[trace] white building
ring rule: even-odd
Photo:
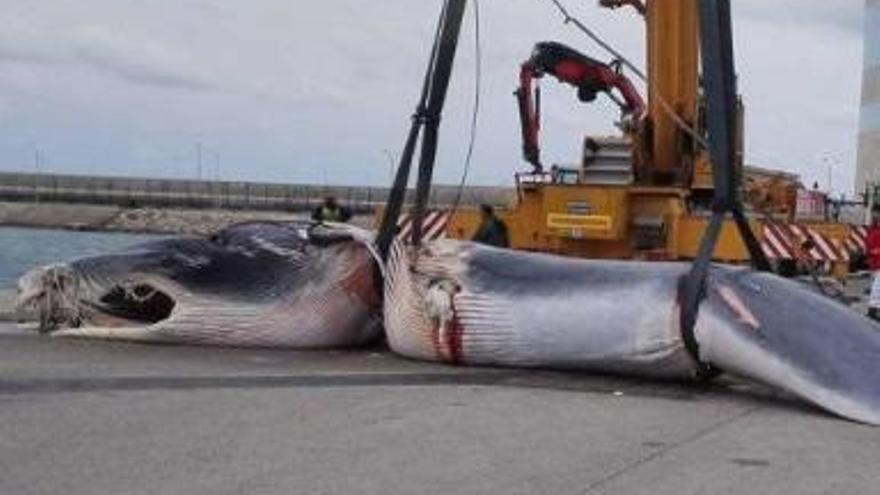
[[[880,0],[866,0],[865,23],[865,32],[864,37],[865,43],[864,66],[858,157],[855,187],[857,193],[864,192],[869,184],[875,184],[880,185]]]

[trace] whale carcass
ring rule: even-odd
[[[222,230],[209,237],[180,237],[151,241],[114,253],[34,269],[19,280],[18,305],[35,309],[41,314],[43,330],[58,336],[103,338],[160,343],[184,343],[241,347],[318,348],[357,346],[379,336],[380,293],[376,287],[377,265],[370,251],[370,234],[352,227],[327,225],[312,226],[307,223],[260,223],[239,224]]]
[[[383,271],[384,295],[377,288],[378,269],[368,233],[346,226],[311,226],[307,224],[254,223],[229,227],[208,238],[175,238],[153,241],[116,253],[35,269],[19,281],[19,303],[40,309],[45,329],[61,336],[108,338],[148,342],[284,348],[329,348],[361,345],[379,337],[381,318],[392,351],[411,358],[455,364],[585,370],[672,379],[696,379],[708,366],[782,389],[840,416],[871,424],[880,422],[880,328],[868,319],[798,283],[743,268],[715,265],[710,271],[694,334],[698,350],[689,349],[682,336],[679,300],[680,281],[690,268],[686,263],[652,263],[579,259],[498,249],[462,241],[438,240],[414,247],[395,242]]]
[[[880,423],[880,331],[873,322],[795,282],[742,268],[714,266],[708,276],[705,298],[694,331],[698,347],[698,360],[689,352],[682,337],[678,299],[680,279],[689,271],[689,264],[586,260],[497,249],[458,240],[429,241],[418,248],[394,245],[386,268],[384,318],[387,338],[393,351],[412,358],[458,364],[577,369],[675,379],[695,379],[706,365],[783,389],[839,416],[875,425]]]

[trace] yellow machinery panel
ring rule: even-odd
[[[447,235],[452,238],[466,240],[470,239],[476,232],[480,223],[480,213],[478,209],[471,207],[457,209],[447,224]],[[510,219],[506,212],[498,211],[499,216],[510,226]]]
[[[540,207],[543,220],[542,230],[548,235],[565,239],[584,239],[617,241],[626,238],[627,198],[627,189],[622,187],[604,186],[591,186],[547,185],[542,188],[543,201],[532,205]]]
[[[512,248],[591,258],[678,260],[695,258],[709,217],[689,215],[685,208],[686,191],[682,189],[649,187],[534,184],[522,189],[519,201],[509,209],[498,209],[498,216],[507,224]],[[720,262],[747,263],[751,259],[733,221],[728,219],[723,226],[713,259]],[[479,226],[481,216],[476,208],[459,208],[448,223],[447,233],[451,238],[470,239]],[[762,222],[751,220],[752,229],[760,242],[763,236]]]
[[[846,224],[830,222],[824,222],[802,221],[800,224],[813,230],[831,239],[831,240],[841,244],[847,240],[851,232],[851,226]]]
[[[612,229],[613,220],[610,216],[604,215],[583,215],[569,214],[551,213],[547,215],[547,227],[552,230],[561,232],[565,235],[569,235],[576,238],[582,238],[589,234],[593,234],[603,236],[607,236]]]
[[[724,222],[713,256],[716,261],[732,263],[744,263],[750,260],[747,248],[742,240],[735,223],[731,218]],[[684,216],[679,219],[677,257],[686,259],[695,258],[697,254],[703,234],[709,222],[709,217]],[[762,236],[762,230],[760,222],[750,221],[752,229],[760,242]]]
[[[497,214],[508,226],[511,247],[515,249],[604,258],[630,257],[628,242],[628,187],[545,184],[532,184],[521,187],[519,201],[510,210],[498,209]],[[451,238],[470,239],[480,224],[480,214],[476,208],[458,209],[448,224],[447,233]]]
[[[628,243],[630,251],[627,257],[638,259],[675,259],[676,255],[679,224],[677,220],[685,213],[685,191],[675,188],[643,187],[634,187],[629,189],[630,210]]]

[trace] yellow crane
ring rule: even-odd
[[[499,214],[507,225],[511,248],[593,258],[665,260],[696,259],[710,220],[714,189],[713,167],[709,156],[706,107],[701,81],[700,0],[598,0],[599,7],[614,9],[630,7],[645,25],[647,70],[643,72],[622,58],[605,64],[556,44],[539,44],[533,56],[522,67],[518,94],[522,119],[525,159],[534,165],[533,171],[515,174],[516,196],[509,207]],[[530,100],[531,79],[548,74],[577,87],[580,100],[587,102],[605,92],[621,105],[623,113],[619,136],[586,136],[578,165],[543,168],[538,157],[539,104]],[[793,182],[766,181],[764,171],[746,182],[750,195],[780,199],[781,203],[761,206],[761,210],[793,220]],[[754,259],[733,218],[723,220],[711,257],[717,261],[744,263]],[[417,107],[426,111],[426,118],[427,155],[423,144],[417,197],[423,197],[430,183],[431,166],[425,166],[425,158],[433,153],[431,141],[436,139],[430,100],[434,92]],[[480,216],[476,209],[459,208],[447,222],[446,234],[454,238],[470,238],[479,226]],[[731,174],[743,175],[743,107],[737,97]],[[646,82],[647,98],[643,111],[624,73],[628,70]],[[437,38],[454,51],[458,26],[441,25]],[[746,221],[762,241],[766,218],[756,216]],[[400,163],[411,161],[416,142],[411,132]],[[788,251],[801,253],[803,242],[811,239],[786,239]],[[846,238],[847,229],[833,226],[822,230]],[[845,257],[835,259],[837,273],[845,272]],[[557,0],[552,0],[568,20],[577,23]],[[424,215],[425,201],[416,204],[415,216]],[[386,225],[398,213],[392,210],[384,213]],[[402,190],[398,193],[388,204],[402,203]],[[769,184],[775,189],[772,195],[761,190]],[[416,240],[422,235],[419,224]]]
[[[705,209],[712,196],[712,174],[706,149],[700,144],[705,138],[699,82],[699,46],[697,0],[602,0],[599,5],[609,8],[632,6],[646,23],[647,107],[645,115],[620,137],[586,136],[579,166],[517,175],[516,201],[502,216],[508,225],[513,248],[597,258],[675,259],[695,257],[707,220]],[[749,256],[732,222],[726,222],[715,254],[717,259],[728,261],[747,261]],[[466,238],[473,232],[479,219],[475,211],[461,210],[450,221],[448,231],[452,237]]]

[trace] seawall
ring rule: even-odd
[[[10,226],[97,231],[174,234],[206,234],[235,223],[260,220],[269,221],[285,221],[306,219],[310,216],[306,213],[242,210],[168,208],[143,207],[139,208],[127,208],[109,205],[94,205],[55,203],[0,202],[0,226]],[[374,219],[372,215],[361,214],[354,217],[351,223],[368,228]]]
[[[305,212],[317,207],[326,196],[333,196],[356,213],[369,214],[386,201],[390,189],[383,187],[351,186],[333,186],[247,182],[181,180],[0,172],[0,201],[15,202],[85,204],[113,206],[128,208],[150,207],[162,208],[212,209]],[[499,205],[508,203],[514,193],[510,188],[472,186],[461,190],[460,205],[475,205],[484,202]],[[458,186],[438,185],[432,188],[430,203],[436,205],[451,205],[458,199],[459,190]],[[413,191],[408,191],[408,201],[413,200]]]

